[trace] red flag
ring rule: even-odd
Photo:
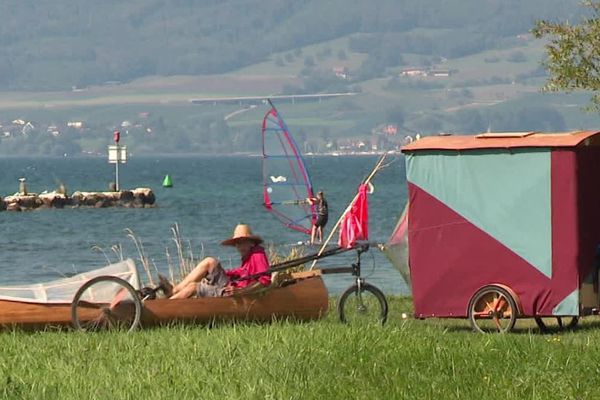
[[[350,248],[354,246],[358,240],[368,240],[368,201],[367,197],[368,185],[362,183],[359,188],[357,197],[350,210],[344,217],[340,226],[340,234],[338,244],[341,247],[346,248]]]

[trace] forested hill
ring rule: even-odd
[[[0,3],[0,90],[60,90],[114,81],[123,82],[149,75],[207,74],[229,71],[264,60],[272,53],[291,50],[306,45],[349,35],[352,50],[368,54],[367,64],[374,71],[400,64],[401,58],[394,55],[406,52],[452,58],[479,52],[485,49],[501,48],[509,38],[528,31],[535,19],[559,17],[574,19],[581,9],[577,0],[310,0],[70,0],[20,0]],[[423,35],[418,31],[423,28],[438,30],[436,35]]]

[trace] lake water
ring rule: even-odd
[[[184,239],[191,244],[195,255],[213,255],[221,258],[225,267],[237,266],[239,259],[234,249],[220,246],[220,241],[228,237],[237,223],[247,223],[268,242],[285,250],[292,244],[306,239],[305,235],[285,228],[262,208],[261,158],[255,157],[148,156],[131,158],[127,164],[121,166],[120,181],[122,188],[151,187],[156,193],[157,207],[149,209],[48,209],[21,213],[1,211],[0,252],[1,284],[34,283],[96,268],[107,264],[106,257],[116,262],[117,257],[110,247],[121,244],[125,257],[138,258],[138,252],[124,230],[131,229],[142,241],[147,255],[160,271],[167,271],[166,248],[175,255],[175,248],[170,229],[177,222]],[[63,181],[71,194],[74,190],[103,191],[114,178],[114,165],[109,165],[105,158],[1,158],[0,163],[0,196],[16,193],[20,177],[26,177],[29,192],[53,190]],[[357,186],[373,167],[377,157],[310,157],[305,160],[316,189],[325,191],[329,203],[330,220],[326,235],[355,194]],[[404,161],[401,156],[374,178],[375,191],[370,197],[370,241],[384,242],[389,236],[406,201],[406,187]],[[368,281],[380,287],[387,294],[406,294],[409,290],[400,275],[377,249],[371,249],[363,259],[363,272]],[[326,283],[331,293],[339,293],[352,282],[349,275],[326,276]],[[347,254],[328,258],[320,262],[322,266],[349,265],[354,256]],[[175,187],[168,189],[160,187],[165,174],[171,175]]]

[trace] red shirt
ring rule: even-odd
[[[242,263],[240,267],[224,271],[229,278],[241,278],[267,271],[269,268],[269,263],[264,248],[258,245],[255,245],[246,256],[241,259]],[[242,288],[258,281],[262,285],[267,286],[271,284],[271,278],[270,274],[266,274],[256,279],[248,279],[231,282],[231,285],[237,288]]]

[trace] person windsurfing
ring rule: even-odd
[[[270,102],[271,108],[265,115],[262,123],[263,155],[262,165],[263,185],[263,206],[287,228],[310,235],[313,222],[316,218],[316,206],[309,203],[306,199],[315,197],[309,173],[305,164],[300,150],[275,106]]]
[[[316,207],[316,217],[312,225],[311,234],[310,244],[314,244],[316,238],[320,244],[323,239],[323,230],[326,225],[328,221],[328,204],[323,192],[322,190],[317,193],[317,197],[313,197],[307,198],[308,203]]]

